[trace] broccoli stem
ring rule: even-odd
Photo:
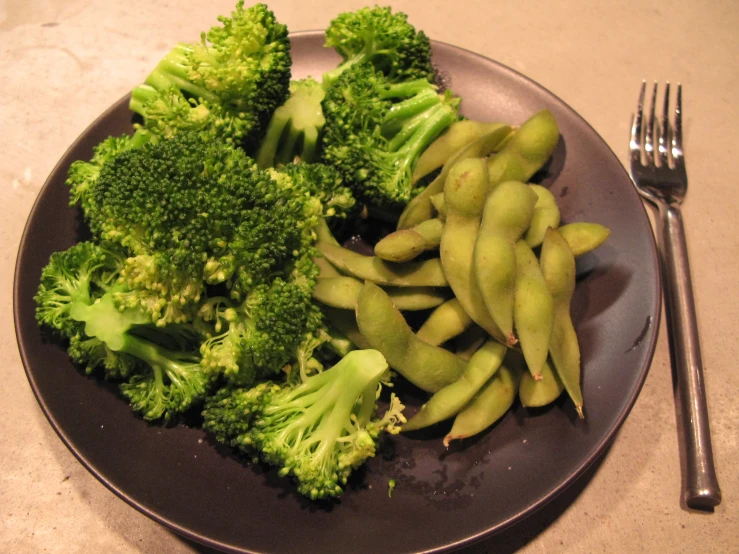
[[[186,354],[175,352],[163,347],[154,344],[131,334],[127,333],[119,351],[126,353],[146,362],[155,370],[163,370],[171,381],[180,386],[185,386],[182,380],[189,372],[193,364],[197,364],[197,358],[190,354]]]
[[[416,96],[427,91],[433,92],[436,95],[436,88],[425,79],[416,79],[416,80],[401,82],[384,86],[379,92],[379,97],[384,99],[399,98],[408,98]]]
[[[394,127],[398,128],[405,121],[427,110],[436,105],[441,103],[442,97],[437,94],[432,90],[426,90],[413,97],[393,105],[385,115],[383,123],[383,134]]]
[[[196,98],[215,103],[219,102],[218,96],[210,92],[204,87],[197,85],[190,80],[190,66],[186,55],[192,50],[190,46],[185,44],[179,44],[166,55],[148,77],[145,82],[158,91],[164,90],[174,85],[180,90]]]

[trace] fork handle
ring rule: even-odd
[[[659,203],[662,226],[661,256],[665,285],[666,310],[672,345],[673,364],[675,368],[680,411],[678,423],[682,431],[686,474],[683,483],[683,497],[689,508],[707,509],[716,506],[721,503],[721,493],[715,471],[711,442],[701,354],[687,248],[682,218],[679,206]]]

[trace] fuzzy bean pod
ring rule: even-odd
[[[463,374],[458,380],[435,393],[407,423],[402,426],[401,431],[410,431],[420,429],[455,416],[472,398],[488,380],[492,377],[502,364],[506,351],[506,347],[496,342],[488,341],[472,356]]]
[[[536,113],[523,123],[504,145],[502,149],[490,158],[488,165],[491,183],[495,184],[509,180],[528,182],[531,177],[544,166],[551,156],[559,140],[559,129],[554,117],[547,109]]]
[[[541,369],[541,379],[537,380],[533,378],[529,372],[525,372],[522,376],[519,391],[519,398],[523,406],[529,408],[543,407],[552,403],[559,397],[564,389],[564,385],[552,367],[551,363],[547,360]]]
[[[423,390],[434,393],[457,380],[464,372],[467,362],[454,354],[442,348],[430,345],[417,338],[389,297],[380,287],[368,282],[363,287],[357,300],[356,317],[358,328],[371,347],[381,352],[385,357],[389,365],[409,381]]]
[[[486,306],[493,320],[502,332],[509,346],[517,342],[513,330],[513,319],[516,279],[516,265],[515,244],[528,227],[533,213],[536,195],[526,184],[516,181],[507,181],[496,186],[486,199],[480,228],[474,249],[474,267],[475,277]]]
[[[473,323],[456,298],[452,298],[437,307],[429,316],[417,333],[418,338],[430,344],[437,346],[459,335],[469,328]]]
[[[444,445],[448,447],[451,440],[457,440],[473,436],[485,430],[501,418],[510,408],[515,400],[521,378],[521,372],[504,364],[500,367],[492,378],[488,380],[478,393],[474,397],[456,416],[451,430],[443,439]]]
[[[559,227],[558,230],[561,235],[567,242],[575,257],[582,255],[593,250],[605,242],[610,234],[609,229],[597,223],[579,222],[574,222]]]
[[[432,259],[419,262],[411,262],[403,264],[394,264],[385,261],[375,256],[365,256],[343,247],[320,241],[315,244],[322,255],[341,272],[345,273],[360,279],[370,281],[383,286],[411,287],[416,286],[441,287],[449,286],[439,259]]]
[[[423,153],[419,158],[416,164],[413,175],[413,183],[443,166],[447,160],[462,148],[484,136],[509,126],[499,123],[487,123],[470,120],[463,120],[454,123],[445,130]]]
[[[358,327],[354,310],[348,310],[329,307],[324,305],[321,310],[328,320],[331,325],[343,334],[359,349],[369,349],[370,347],[368,342],[361,334]]]
[[[514,322],[517,334],[526,363],[533,377],[538,380],[542,378],[541,372],[547,358],[553,322],[553,300],[543,276],[536,256],[524,240],[519,240],[515,246],[516,268],[516,283],[514,313]]]
[[[489,336],[482,328],[475,324],[473,324],[459,335],[454,341],[455,351],[456,354],[463,359],[467,360],[471,359],[472,355],[485,343]]]
[[[425,251],[438,248],[440,242],[443,225],[443,221],[437,218],[433,218],[422,222],[412,228],[397,230],[381,239],[374,247],[375,255],[387,261],[399,263],[410,261]]]
[[[575,257],[566,240],[556,230],[549,228],[545,236],[540,255],[540,266],[548,287],[552,295],[554,315],[552,332],[549,351],[555,370],[575,405],[578,415],[583,419],[583,397],[580,384],[581,372],[579,343],[570,314],[571,301],[574,293],[576,272]]]
[[[351,310],[355,309],[359,294],[363,286],[363,282],[356,278],[344,276],[319,279],[315,285],[312,292],[313,298],[322,304],[336,308]],[[390,288],[386,290],[394,304],[399,310],[408,311],[424,310],[437,307],[447,300],[448,295],[444,293],[444,289],[438,289],[427,287],[406,287],[402,288]]]
[[[542,244],[546,230],[550,227],[555,228],[559,227],[560,217],[560,211],[555,198],[549,190],[540,185],[530,184],[529,187],[536,193],[537,198],[530,226],[526,232],[524,238],[530,247],[534,248]]]
[[[444,198],[444,194],[443,191],[430,197],[431,202],[438,215],[438,219],[445,220],[446,218],[446,206]]]
[[[397,224],[397,229],[403,229],[412,227],[423,221],[434,217],[434,209],[430,200],[431,196],[443,191],[447,177],[452,167],[459,161],[470,158],[477,158],[486,156],[497,149],[511,133],[514,128],[504,125],[499,128],[483,136],[459,150],[445,162],[439,175],[421,192],[410,201],[401,214]]]
[[[498,341],[505,342],[504,336],[493,320],[485,306],[481,291],[474,276],[474,247],[480,225],[482,212],[489,185],[486,160],[480,158],[470,158],[459,161],[450,171],[444,190],[447,212],[447,219],[443,229],[440,247],[440,257],[444,272],[455,296],[469,317]]]

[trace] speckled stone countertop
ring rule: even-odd
[[[699,320],[716,463],[725,501],[711,514],[686,510],[680,503],[680,468],[668,343],[663,323],[651,369],[638,401],[604,458],[550,506],[501,535],[469,548],[469,552],[513,551],[536,552],[736,552],[739,522],[739,402],[737,283],[739,276],[738,160],[739,104],[739,3],[731,0],[699,1],[610,0],[588,3],[571,0],[500,2],[426,0],[392,2],[432,38],[475,51],[522,72],[564,100],[596,129],[623,163],[627,158],[628,130],[641,78],[684,83],[685,143],[691,187],[684,211]],[[12,313],[13,268],[24,223],[46,177],[66,149],[94,118],[138,83],[176,40],[191,40],[232,7],[232,0],[180,2],[157,0],[117,2],[101,0],[0,0],[0,203],[5,211],[0,219],[0,277],[4,318],[0,319],[0,552],[25,553],[54,552],[176,553],[208,551],[143,516],[106,489],[67,451],[42,414],[26,379],[16,345]],[[322,29],[336,13],[365,5],[358,1],[317,0],[311,3],[274,0],[269,5],[291,30]]]

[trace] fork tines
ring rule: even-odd
[[[670,121],[670,83],[666,83],[664,87],[661,116],[655,117],[658,101],[658,82],[654,82],[648,114],[644,113],[647,82],[643,81],[641,86],[637,110],[632,120],[630,147],[633,163],[637,161],[641,164],[646,166],[669,167],[673,168],[683,163],[682,136],[682,86],[678,83],[674,111],[674,120]],[[646,126],[642,125],[646,116]]]

